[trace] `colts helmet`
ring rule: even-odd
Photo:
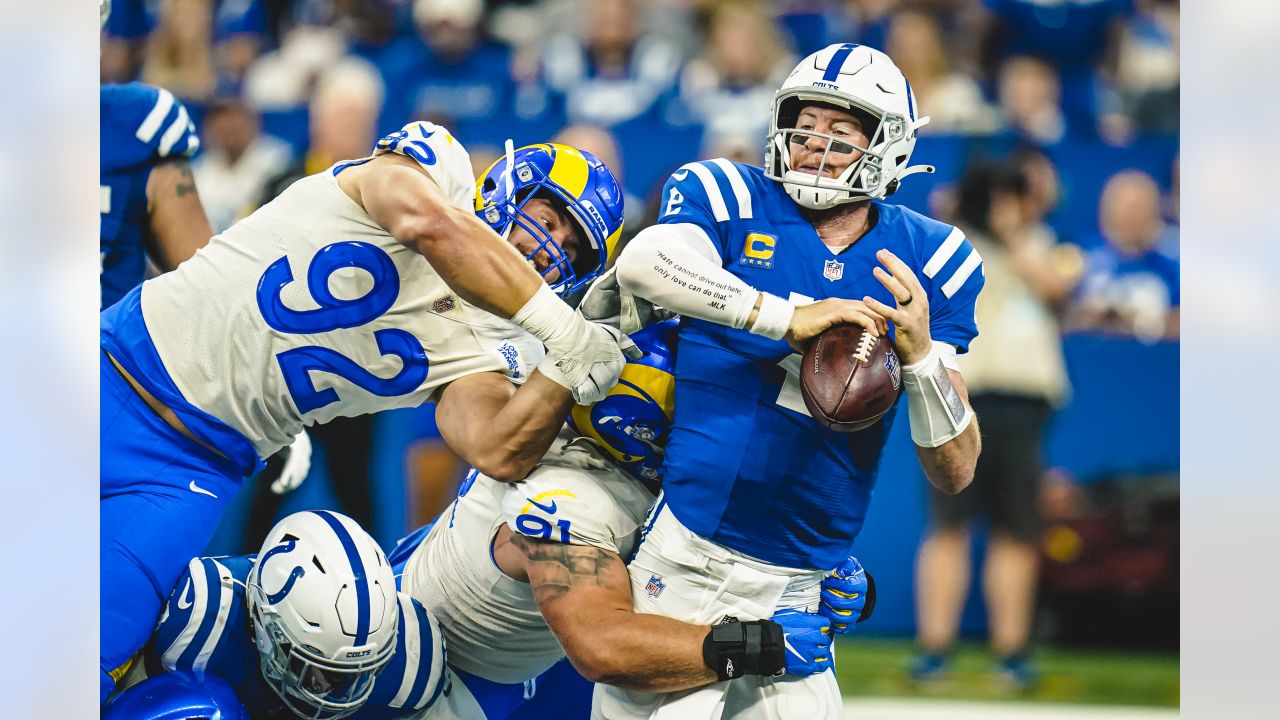
[[[642,480],[652,483],[657,481],[673,416],[674,402],[676,336],[678,321],[673,319],[652,325],[629,336],[644,354],[639,360],[628,360],[617,384],[602,400],[590,405],[576,405],[571,412],[569,424],[578,433],[594,440],[625,469]]]
[[[881,199],[895,191],[903,178],[918,172],[934,172],[932,165],[907,167],[916,142],[918,129],[928,123],[929,117],[919,117],[914,94],[907,79],[886,53],[864,46],[850,43],[831,45],[803,59],[783,83],[774,98],[765,154],[766,177],[781,182],[794,201],[809,209],[827,209],[839,204],[869,199]],[[862,155],[836,178],[821,175],[827,161],[825,154],[817,175],[791,169],[790,142],[803,143],[812,136],[827,139],[830,153],[840,144],[860,150]],[[794,130],[802,108],[812,105],[834,107],[863,118],[863,132],[869,140],[867,148],[851,144],[848,139],[818,132]]]
[[[545,278],[558,271],[558,277],[548,284],[559,294],[566,295],[577,291],[603,272],[618,243],[623,225],[623,192],[610,170],[592,153],[562,144],[547,143],[520,147],[491,164],[477,182],[475,213],[505,239],[514,224],[531,234],[540,244],[526,257],[531,261],[544,250],[552,262],[542,273]],[[565,209],[582,232],[583,244],[573,263],[554,238],[533,218],[523,210],[525,203],[539,195]]]
[[[376,543],[353,519],[328,511],[299,512],[282,519],[269,533],[248,580],[249,611],[264,680],[298,717],[316,720],[342,718],[358,710],[371,694],[376,677],[393,656],[397,640],[399,608],[394,578],[387,559]]]

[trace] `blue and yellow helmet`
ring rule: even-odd
[[[628,361],[616,386],[601,400],[591,405],[577,405],[571,410],[570,425],[578,433],[594,440],[624,468],[641,479],[651,482],[658,480],[674,410],[675,360],[677,320],[670,320],[650,326],[630,336],[644,355],[641,359]]]
[[[514,223],[531,234],[540,243],[527,257],[531,260],[544,249],[553,261],[542,273],[545,277],[557,269],[560,277],[549,285],[562,296],[582,288],[605,269],[617,246],[623,226],[623,194],[619,184],[605,164],[592,153],[562,144],[545,143],[522,147],[494,162],[477,181],[475,208],[477,215],[499,234],[505,234]],[[585,246],[572,264],[552,235],[522,209],[526,202],[539,193],[564,205],[583,232]]]

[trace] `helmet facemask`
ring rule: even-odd
[[[259,586],[251,585],[248,592],[256,600],[250,603],[251,616],[263,679],[297,717],[309,720],[337,720],[358,711],[371,695],[376,677],[389,662],[394,654],[395,643],[385,644],[377,653],[355,662],[335,663],[302,643],[295,642],[265,600],[265,595]]]

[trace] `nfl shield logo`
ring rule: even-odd
[[[826,279],[833,282],[841,279],[843,275],[843,263],[833,259],[825,261],[823,274]]]
[[[647,593],[650,597],[655,598],[659,597],[665,588],[665,584],[662,580],[660,576],[652,575],[645,587]]]

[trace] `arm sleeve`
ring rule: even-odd
[[[352,717],[358,720],[388,720],[413,716],[431,706],[440,696],[446,685],[445,652],[441,630],[436,620],[422,604],[405,593],[397,593],[397,600],[400,610],[395,654],[385,668],[380,672],[369,700]]]
[[[155,632],[155,652],[165,670],[193,670],[204,671],[225,637],[230,616],[238,601],[235,595],[237,587],[243,591],[243,586],[235,582],[228,567],[212,558],[193,558],[180,578],[165,606]]]
[[[920,279],[929,295],[930,333],[933,340],[953,345],[959,353],[967,352],[971,341],[979,334],[976,322],[976,300],[985,282],[981,256],[959,229],[951,228],[950,232],[928,255]]]
[[[446,193],[455,204],[468,211],[474,210],[475,182],[469,155],[461,143],[454,138],[446,128],[429,122],[412,122],[398,131],[385,136],[377,142],[375,153],[394,152],[414,159]]]
[[[649,227],[639,233],[627,246],[617,261],[617,280],[623,290],[683,316],[693,317],[740,329],[744,326],[757,299],[757,292],[743,281],[722,267],[718,251],[701,225],[690,223],[669,223]]]

